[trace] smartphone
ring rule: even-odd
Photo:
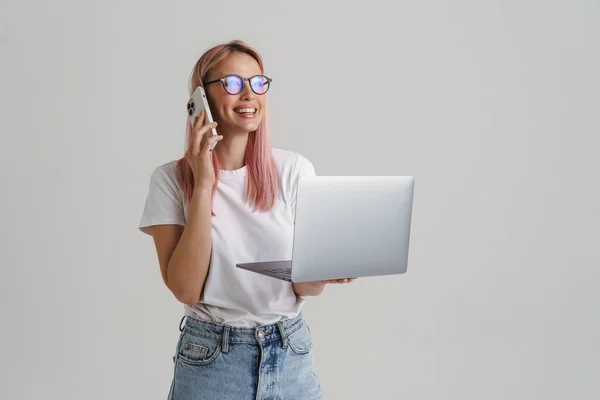
[[[212,116],[206,95],[204,88],[199,85],[194,91],[191,96],[187,104],[187,110],[191,125],[193,127],[201,111],[204,110],[205,112],[205,124],[214,123]],[[217,135],[216,129],[211,127],[211,132],[213,136]],[[210,150],[212,151],[218,142],[214,142],[211,146]]]

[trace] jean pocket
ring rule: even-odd
[[[301,326],[296,330],[288,336],[288,343],[293,352],[300,355],[308,354],[311,350],[313,345],[310,330],[307,324],[304,321]]]
[[[177,359],[185,364],[194,365],[207,365],[214,361],[219,355],[221,351],[221,343],[218,341],[200,336],[194,335],[188,332],[184,331],[177,354]]]

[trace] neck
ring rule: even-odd
[[[245,165],[247,143],[249,134],[247,133],[241,134],[229,135],[225,134],[222,140],[216,145],[215,150],[219,164],[219,168],[222,170],[235,170],[241,168]]]

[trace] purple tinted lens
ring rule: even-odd
[[[256,76],[251,78],[250,83],[252,87],[253,91],[259,94],[265,94],[268,89],[269,83],[266,77],[262,76]]]
[[[231,94],[235,94],[240,93],[243,87],[243,80],[238,76],[237,76],[231,75],[233,76],[229,76],[225,77],[223,83],[226,91]]]

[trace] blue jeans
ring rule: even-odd
[[[187,317],[178,342],[175,357],[174,376],[168,398],[170,400],[301,400],[324,400],[317,378],[313,371],[312,340],[308,326],[300,316],[271,325],[254,328],[240,328],[214,324]]]

